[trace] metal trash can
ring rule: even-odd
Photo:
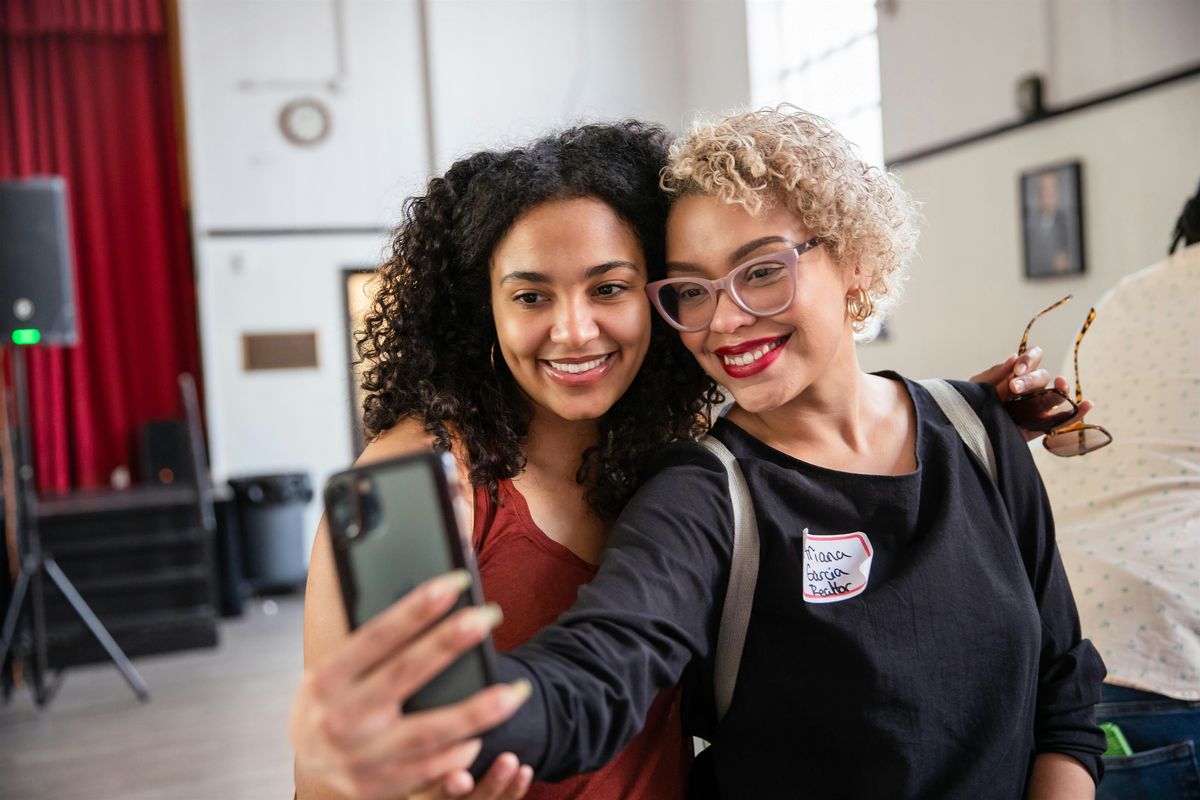
[[[304,551],[304,507],[312,500],[313,492],[309,475],[301,473],[250,476],[228,480],[234,494],[239,524],[244,581],[255,591],[297,588],[306,578]]]

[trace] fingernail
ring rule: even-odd
[[[1025,382],[1021,380],[1017,380],[1013,382],[1014,391],[1018,394],[1023,393],[1025,388]]]
[[[1028,369],[1028,364],[1023,361],[1019,361],[1014,368],[1014,373],[1017,375],[1023,375]]]
[[[514,708],[518,707],[522,704],[531,696],[532,690],[532,683],[527,679],[522,678],[509,684],[509,696]]]
[[[471,576],[466,570],[460,569],[444,574],[431,588],[432,599],[437,600],[443,599],[449,596],[458,596],[471,585]]]
[[[468,795],[473,789],[474,785],[473,781],[468,779],[464,774],[459,773],[453,775],[447,779],[447,783],[444,787],[447,794],[452,797],[460,797]]]
[[[503,618],[502,611],[496,603],[489,603],[471,611],[461,623],[462,630],[467,633],[480,634],[489,632],[499,625]]]

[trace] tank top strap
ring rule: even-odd
[[[493,529],[499,509],[498,505],[493,499],[487,485],[474,485],[474,512],[471,541],[473,549],[477,555],[481,552],[488,532]],[[498,487],[498,494],[502,493],[504,487]],[[507,482],[503,480],[499,483]]]

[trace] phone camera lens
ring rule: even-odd
[[[327,495],[327,507],[331,518],[338,527],[345,528],[347,522],[353,517],[350,488],[346,483],[338,483],[329,487]]]
[[[377,496],[373,493],[360,494],[360,510],[362,526],[364,530],[372,530],[379,522],[382,516],[381,504]]]

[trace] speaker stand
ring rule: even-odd
[[[12,647],[25,600],[29,599],[32,619],[33,689],[35,702],[40,707],[47,705],[55,692],[44,684],[47,667],[47,644],[42,579],[48,577],[67,600],[80,619],[98,641],[138,698],[145,703],[149,698],[148,687],[127,657],[52,557],[45,555],[41,547],[37,523],[37,497],[33,487],[32,455],[29,440],[29,419],[27,399],[25,347],[11,347],[14,391],[17,407],[17,425],[15,471],[18,484],[17,497],[17,519],[18,541],[24,550],[20,569],[0,635],[0,667],[2,667]]]

